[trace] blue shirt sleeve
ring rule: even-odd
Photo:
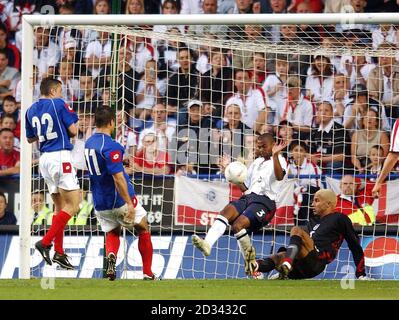
[[[68,129],[71,125],[75,123],[79,120],[77,115],[74,111],[72,107],[66,103],[61,99],[57,99],[56,104],[57,102],[57,110],[59,110],[61,115],[62,122],[65,126]]]
[[[123,155],[124,151],[122,146],[120,144],[113,141],[113,142],[109,143],[103,152],[103,155],[105,159],[108,173],[112,175],[120,172],[124,172],[123,159]]]
[[[36,135],[32,126],[30,122],[29,116],[28,115],[31,109],[29,108],[26,113],[25,116],[25,123],[26,137],[28,138],[32,138],[36,137]]]

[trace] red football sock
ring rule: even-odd
[[[106,255],[107,257],[109,253],[113,253],[115,256],[116,258],[119,249],[120,243],[120,238],[118,233],[114,232],[111,231],[106,234]]]
[[[151,269],[152,263],[153,250],[150,233],[147,230],[146,232],[140,233],[139,236],[138,248],[140,253],[142,257],[143,265],[143,273],[149,276],[152,276],[153,274]]]
[[[45,246],[50,246],[53,240],[60,231],[64,232],[65,225],[66,225],[71,217],[69,214],[64,211],[61,210],[57,215],[53,217],[52,225],[51,226],[49,230],[43,238],[41,243]]]
[[[60,254],[64,254],[63,243],[64,233],[64,229],[60,229],[56,235],[54,239],[54,248],[56,252]]]

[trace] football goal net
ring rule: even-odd
[[[286,142],[288,147],[281,152],[287,162],[287,177],[279,190],[276,213],[269,224],[251,233],[251,239],[259,257],[265,257],[288,245],[290,228],[295,225],[305,226],[314,216],[311,208],[314,193],[321,188],[329,188],[337,193],[339,210],[351,218],[364,250],[367,271],[372,278],[398,279],[399,248],[398,243],[399,189],[395,171],[385,183],[379,199],[371,197],[371,190],[390,148],[389,139],[399,114],[398,29],[399,16],[395,14],[281,14],[275,15],[205,15],[141,16],[115,15],[93,16],[23,16],[23,44],[22,79],[17,88],[17,100],[21,102],[21,160],[19,236],[12,244],[20,254],[19,277],[62,277],[101,278],[104,272],[104,235],[96,218],[87,168],[84,159],[84,143],[95,132],[94,113],[99,106],[108,106],[114,110],[116,127],[113,137],[125,148],[124,165],[133,182],[139,199],[147,211],[154,249],[153,272],[167,279],[188,279],[245,278],[244,261],[233,233],[230,229],[215,243],[210,256],[205,257],[191,244],[191,235],[204,236],[218,214],[230,201],[239,199],[242,195],[238,188],[226,182],[222,169],[231,161],[241,161],[249,167],[258,154],[256,136],[270,132],[278,142]],[[40,81],[48,76],[62,81],[63,100],[79,115],[78,134],[73,140],[73,159],[81,189],[80,211],[68,224],[65,230],[64,247],[76,269],[66,271],[45,264],[33,245],[51,225],[53,209],[50,195],[38,168],[38,144],[27,144],[24,126],[26,109],[40,97]],[[126,279],[140,279],[142,275],[138,240],[133,230],[123,229],[117,263],[117,276]],[[345,242],[336,258],[318,278],[338,279],[356,272],[350,252]]]

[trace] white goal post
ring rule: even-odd
[[[27,108],[33,103],[33,73],[32,69],[33,61],[34,35],[34,27],[41,26],[113,26],[158,25],[262,25],[305,24],[309,25],[342,24],[399,24],[399,13],[367,13],[361,14],[348,13],[344,14],[264,14],[242,15],[114,15],[24,15],[22,19],[22,68],[21,79],[22,83],[21,118],[21,144],[20,189],[20,224],[19,228],[20,246],[19,256],[20,262],[19,279],[29,279],[31,275],[30,268],[31,246],[31,218],[29,214],[31,209],[31,198],[32,190],[31,186],[32,174],[32,148],[25,138],[25,115]]]

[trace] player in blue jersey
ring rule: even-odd
[[[95,113],[95,117],[96,133],[91,136],[87,141],[85,145],[85,157],[90,176],[91,188],[93,195],[94,205],[96,214],[102,228],[106,235],[107,276],[110,280],[114,280],[116,276],[116,259],[120,244],[120,234],[122,225],[133,225],[139,236],[138,248],[142,257],[143,267],[143,280],[157,280],[151,269],[153,250],[148,224],[146,218],[147,212],[142,206],[136,198],[133,185],[124,170],[123,163],[123,158],[124,150],[123,146],[110,137],[114,129],[115,124],[113,112],[109,107],[98,107]]]
[[[62,99],[62,87],[60,81],[50,78],[42,79],[40,87],[41,98],[26,111],[26,136],[29,143],[38,141],[41,154],[39,161],[39,169],[47,185],[55,206],[55,214],[50,228],[43,238],[34,245],[47,263],[51,265],[52,261],[67,269],[74,269],[63,249],[63,239],[65,226],[71,217],[79,211],[79,186],[71,159],[71,151],[73,147],[69,139],[77,134],[76,123],[79,119],[72,109]],[[55,250],[53,259],[50,258],[50,250],[54,240]]]

